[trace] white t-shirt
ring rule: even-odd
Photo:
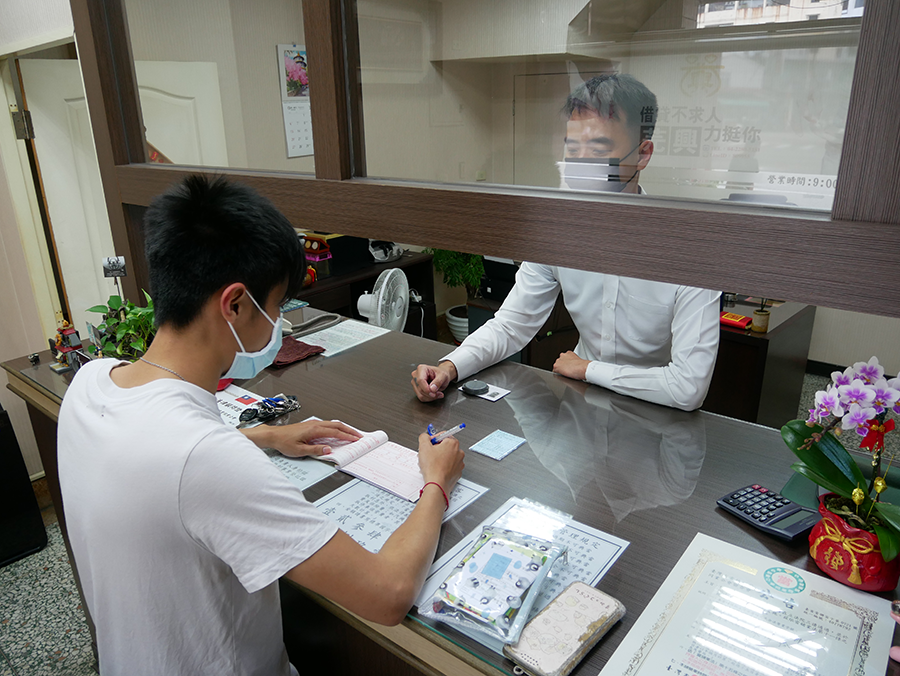
[[[96,625],[102,675],[292,675],[283,643],[277,579],[316,552],[335,535],[336,526],[315,509],[252,442],[220,419],[214,395],[181,380],[164,379],[126,390],[114,384],[108,373],[119,361],[106,359],[88,363],[75,376],[61,407],[58,430],[59,474],[70,541],[89,610]]]
[[[561,290],[565,305],[579,333],[575,354],[590,361],[585,380],[622,394],[685,410],[699,409],[707,393],[715,365],[719,341],[719,292],[691,287],[524,262],[517,273],[515,285],[494,318],[467,337],[460,347],[443,359],[453,362],[460,381],[522,349],[549,317]]]

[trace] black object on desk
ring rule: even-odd
[[[32,488],[30,480],[8,413],[0,405],[0,566],[4,566],[26,556],[41,550],[47,543],[47,537],[39,507]]]

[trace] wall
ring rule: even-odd
[[[269,169],[312,173],[314,169],[313,157],[287,158],[279,83],[280,72],[276,58],[276,44],[303,43],[303,27],[301,3],[294,0],[267,0],[250,3],[239,0],[209,0],[142,2],[135,0],[125,0],[135,61],[212,62],[216,64],[222,101],[229,165],[233,168]]]
[[[888,374],[893,375],[900,373],[900,319],[876,316],[827,308],[818,308],[810,348],[809,359],[842,366],[848,366],[859,361],[867,361],[873,355],[877,356]]]
[[[0,287],[3,291],[0,295],[0,362],[15,358],[43,349],[46,345],[25,259],[25,253],[20,236],[6,169],[7,158],[0,155]],[[9,413],[29,474],[33,476],[42,471],[40,460],[26,407],[23,401],[6,388],[7,376],[5,371],[0,370],[0,403]]]
[[[38,46],[44,46],[71,38],[74,32],[70,7],[68,0],[0,0],[0,56],[28,50]]]

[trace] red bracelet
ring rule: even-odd
[[[449,500],[447,495],[443,488],[436,482],[427,482],[420,491],[419,496],[421,498],[425,488],[430,484],[437,486],[441,491],[445,501],[446,506],[445,511],[449,508]]]

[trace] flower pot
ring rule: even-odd
[[[450,308],[446,311],[446,320],[451,333],[456,341],[460,344],[467,336],[469,331],[467,305],[458,305]]]
[[[830,493],[819,497],[818,511],[824,518],[814,526],[809,535],[810,553],[820,569],[834,579],[844,584],[864,591],[881,592],[895,589],[900,578],[900,556],[886,563],[881,554],[877,537],[873,533],[850,526],[839,516],[829,511],[825,506],[825,499],[835,495]]]

